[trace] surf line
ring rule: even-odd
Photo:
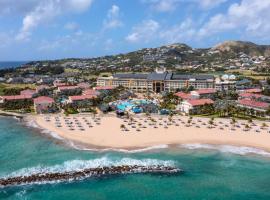
[[[20,176],[14,177],[0,178],[0,187],[14,186],[32,184],[38,184],[52,182],[56,182],[70,181],[81,180],[85,178],[92,177],[99,177],[108,175],[127,174],[147,173],[156,174],[178,174],[184,170],[174,167],[160,165],[146,166],[132,165],[134,166],[124,165],[122,166],[101,167],[84,169],[79,171],[62,172],[50,173],[38,173],[27,176]]]

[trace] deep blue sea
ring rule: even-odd
[[[31,173],[52,170],[57,171],[74,169],[72,170],[80,169],[86,166],[109,165],[113,163],[131,163],[136,164],[140,163],[153,164],[164,163],[177,166],[186,171],[182,174],[169,176],[163,175],[155,175],[143,174],[114,176],[102,178],[90,178],[75,182],[69,182],[21,186],[5,188],[0,188],[0,199],[11,200],[103,200],[107,199],[114,200],[168,200],[172,199],[187,200],[270,200],[270,158],[268,153],[245,148],[236,148],[225,146],[211,150],[201,149],[197,149],[195,145],[184,148],[175,148],[155,150],[146,152],[130,153],[105,152],[101,153],[96,152],[76,150],[57,141],[45,136],[33,129],[24,126],[19,122],[11,118],[0,117],[0,177],[4,177],[16,174],[27,174]],[[253,154],[248,156],[247,152],[256,152],[265,156]]]
[[[9,68],[15,68],[27,63],[27,61],[0,61],[0,69]]]

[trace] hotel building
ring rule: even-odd
[[[174,73],[168,72],[164,69],[158,69],[154,72],[150,73],[137,73],[139,74],[130,73],[114,74],[110,77],[99,77],[97,80],[97,86],[113,86],[111,87],[123,86],[135,92],[152,92],[159,93],[164,91],[173,92],[179,89],[192,86],[196,89],[209,89],[215,87],[215,80],[214,76],[210,75],[182,75]]]

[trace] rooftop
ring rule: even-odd
[[[252,107],[256,108],[267,109],[269,108],[270,104],[268,103],[257,101],[246,99],[241,99],[243,100],[239,100],[238,103],[241,105]]]
[[[98,86],[94,88],[96,89],[94,90],[111,90],[115,88],[112,86]]]
[[[113,78],[124,79],[141,79],[157,81],[168,80],[188,80],[192,79],[199,80],[204,80],[213,79],[214,81],[214,76],[210,75],[187,75],[172,73],[166,71],[166,72],[161,73],[153,72],[148,74],[144,73],[136,73],[138,74],[132,73],[127,73],[115,74],[114,73]]]
[[[69,97],[71,101],[76,101],[83,100],[92,99],[98,97],[95,95],[81,95],[79,96],[71,96]]]
[[[51,97],[42,96],[40,97],[38,97],[34,99],[34,103],[36,104],[41,103],[54,103],[55,102],[54,99],[50,98]]]
[[[23,89],[20,93],[20,95],[32,95],[36,94],[36,90],[28,89],[24,90]]]
[[[200,89],[192,92],[196,92],[200,95],[205,94],[213,94],[217,92],[216,89]]]
[[[12,96],[2,96],[1,95],[2,99],[7,100],[18,100],[31,99],[32,97],[32,95],[14,95]]]
[[[214,102],[210,99],[190,99],[192,100],[187,100],[187,102],[193,106],[201,106],[207,104],[213,104]]]
[[[175,94],[177,96],[182,99],[186,99],[185,100],[193,98],[192,97],[192,95],[187,93],[181,92],[179,92]]]

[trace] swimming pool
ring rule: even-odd
[[[138,108],[133,110],[133,111],[137,113],[139,112],[138,106],[143,105],[141,104],[146,104],[151,103],[147,100],[129,100],[127,101],[122,101],[116,104],[118,105],[116,106],[118,110],[125,111],[129,109]],[[142,109],[139,110],[142,111]]]

